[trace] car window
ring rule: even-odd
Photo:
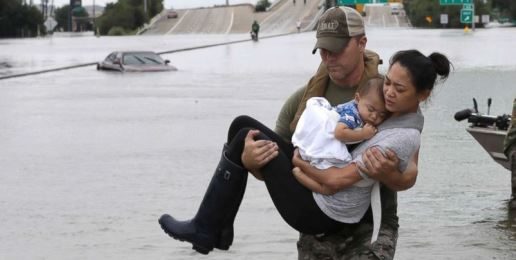
[[[114,53],[112,53],[104,60],[112,62],[115,60],[116,56],[116,54]]]
[[[162,58],[157,55],[153,53],[128,53],[123,56],[123,64],[130,65],[160,65],[164,64],[164,62]]]

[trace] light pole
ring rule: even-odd
[[[95,13],[95,0],[93,0],[93,11],[92,9],[93,17],[93,27],[94,35],[96,35],[96,29],[95,18],[96,20]]]
[[[144,0],[144,13],[147,14],[147,0]]]

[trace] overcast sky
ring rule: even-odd
[[[226,0],[165,0],[163,1],[165,9],[169,9],[173,7],[179,9],[183,8],[202,7],[212,6],[216,4],[221,5],[226,3]],[[116,0],[82,0],[82,5],[92,5],[94,1],[96,5],[105,6],[106,3],[117,2]],[[56,6],[62,6],[66,4],[69,4],[70,0],[48,0],[49,4],[53,1]],[[253,3],[253,4],[257,2],[257,0],[229,0],[229,4],[246,3]],[[33,0],[33,4],[40,4],[42,0]],[[31,0],[27,0],[28,3]]]

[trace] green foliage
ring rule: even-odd
[[[497,19],[501,20],[503,22],[507,21],[511,21],[516,24],[516,1],[512,0],[492,0],[493,14],[494,18]]]
[[[54,12],[54,19],[56,20],[57,24],[56,28],[60,28],[65,31],[70,31],[70,28],[68,28],[68,21],[70,6],[68,5],[66,5],[60,8],[56,8]]]
[[[125,30],[124,29],[124,28],[118,26],[114,26],[116,27],[113,27],[109,30],[107,34],[110,36],[121,36],[126,34]]]
[[[466,25],[460,22],[460,10],[462,9],[462,5],[440,5],[438,0],[411,0],[404,2],[404,7],[407,15],[411,23],[414,27],[429,28],[439,28],[444,26],[440,22],[440,14],[448,14],[448,21],[447,28],[461,28]],[[490,2],[484,5],[483,1],[479,1],[475,0],[475,15],[490,14]],[[477,24],[476,27],[482,27],[482,24]],[[427,17],[430,17],[430,23]]]
[[[69,28],[70,6],[66,4],[64,7],[58,8],[54,11],[54,18],[57,22],[57,30],[61,29],[68,32],[73,30]],[[89,15],[86,10],[82,7],[77,7],[73,9],[71,13],[76,19],[77,28],[87,29],[91,29],[90,19],[88,19]]]
[[[100,34],[103,35],[109,34],[112,28],[117,27],[122,28],[125,34],[136,31],[140,27],[144,25],[144,23],[149,22],[150,18],[155,16],[163,10],[163,0],[147,0],[147,15],[144,11],[144,0],[119,0],[117,3],[107,4],[103,14],[97,21]],[[117,28],[117,34],[119,31]]]
[[[266,11],[266,9],[272,4],[267,0],[259,0],[256,5],[255,7],[255,11],[258,12],[262,12]]]
[[[27,5],[22,5],[20,1],[16,0],[0,0],[0,37],[15,37],[38,36],[38,29],[40,33],[44,33],[43,19],[43,15],[36,7]]]

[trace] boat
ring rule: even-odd
[[[466,131],[474,137],[474,138],[492,158],[496,162],[508,170],[510,170],[510,163],[508,158],[503,152],[503,146],[505,138],[507,134],[507,130],[504,130],[482,127],[472,125],[468,127],[467,126]]]
[[[473,136],[473,137],[491,157],[496,162],[511,172],[512,194],[509,206],[516,209],[516,160],[513,161],[504,154],[504,142],[506,138],[511,121],[511,117],[509,114],[497,115],[499,116],[489,115],[489,109],[492,101],[489,97],[488,102],[488,114],[479,114],[476,99],[473,99],[474,109],[466,109],[459,111],[455,114],[455,120],[460,121],[467,119],[470,124],[466,127],[466,131]],[[516,149],[516,145],[513,145],[512,149]],[[512,114],[516,114],[515,110]]]
[[[473,99],[474,107],[473,109],[466,109],[459,111],[455,114],[455,120],[460,121],[467,119],[470,124],[466,129],[491,157],[495,161],[510,171],[511,166],[511,162],[504,153],[504,142],[509,127],[511,123],[511,116],[507,114],[497,116],[486,114],[482,114],[478,112],[478,107],[476,99]],[[488,102],[488,112],[492,101],[489,97]]]

